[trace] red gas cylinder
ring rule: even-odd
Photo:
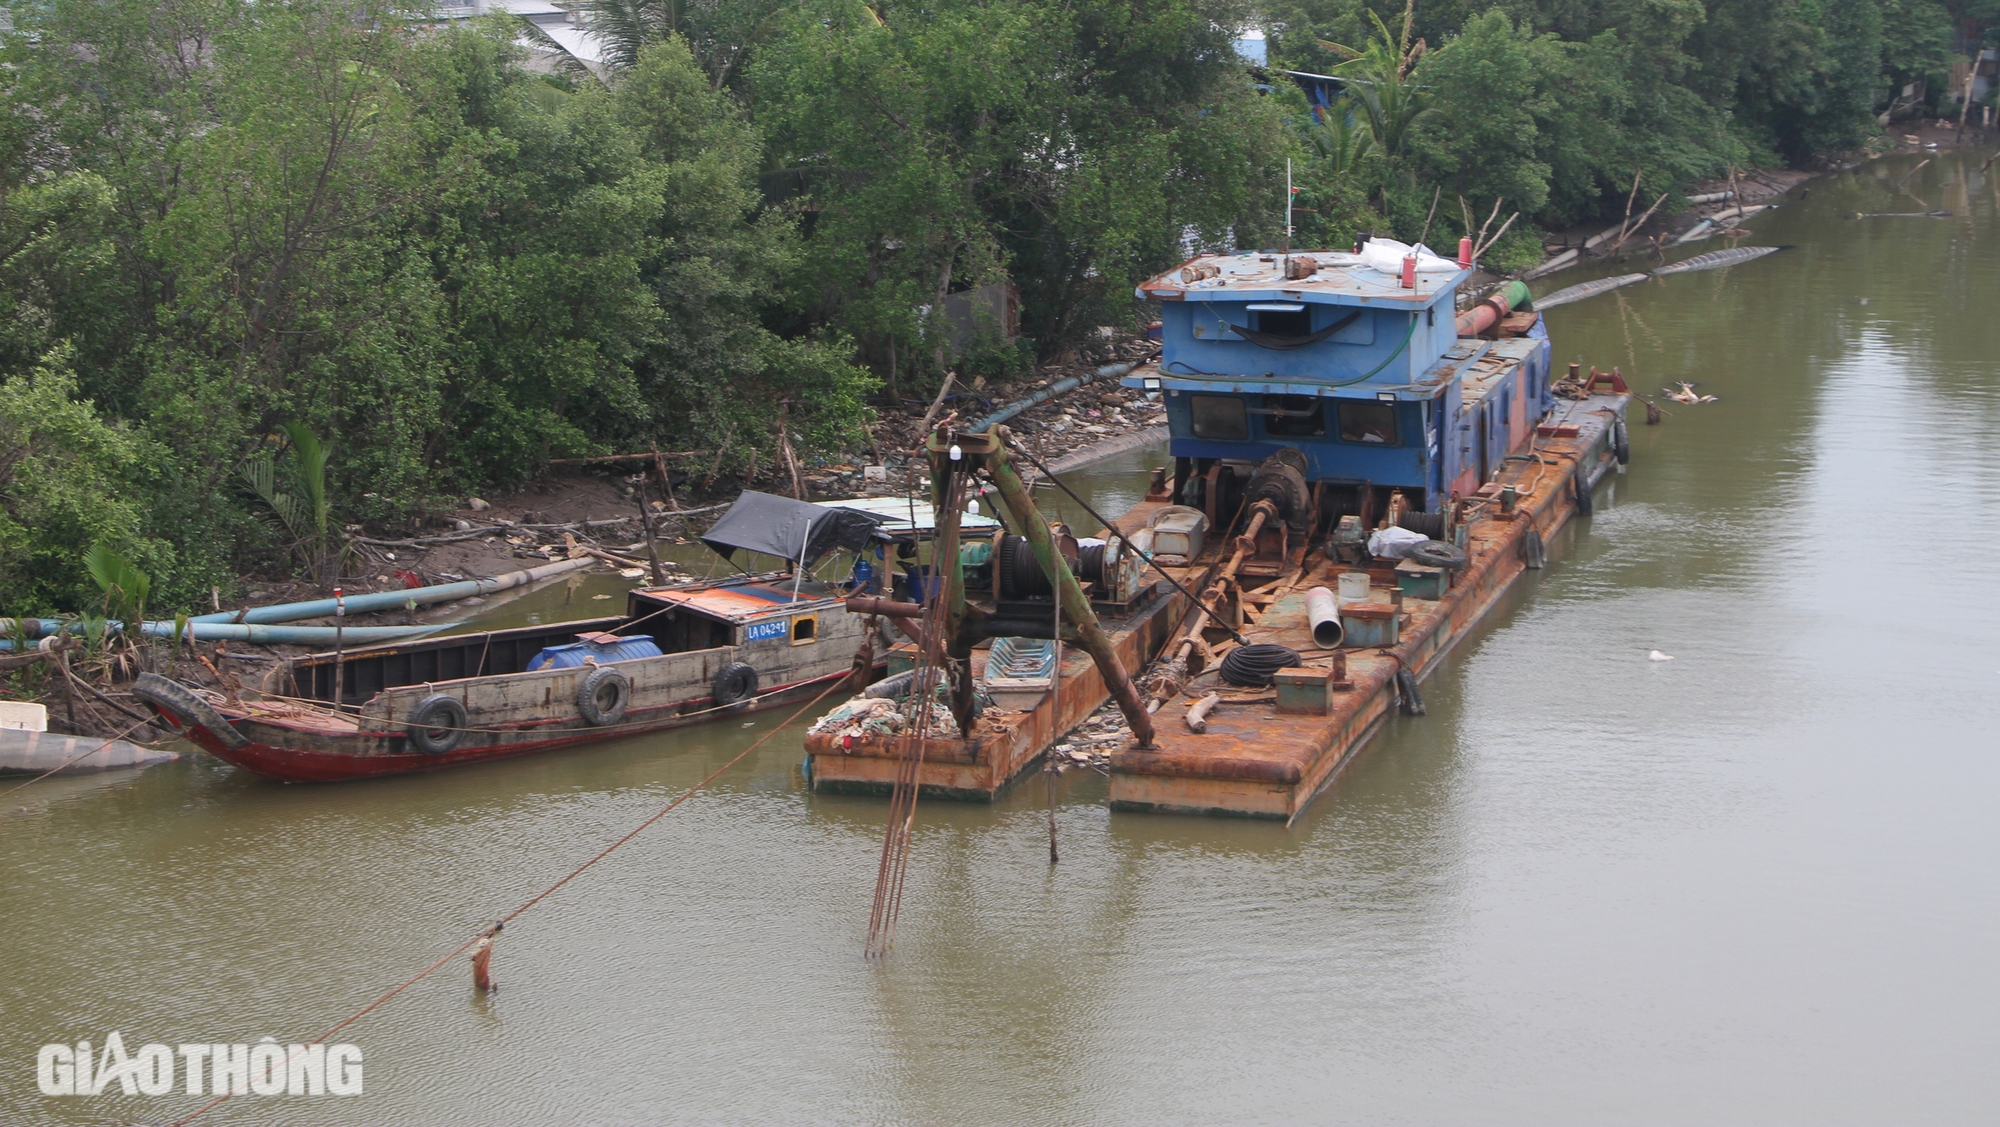
[[[1405,256],[1402,263],[1401,282],[1402,288],[1415,289],[1417,257],[1413,253]]]
[[[1473,240],[1469,237],[1462,237],[1459,244],[1457,263],[1461,268],[1466,268],[1472,265]]]

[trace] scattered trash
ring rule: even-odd
[[[468,499],[468,507],[473,511],[483,511],[490,508],[489,502],[477,497],[472,497]]]
[[[1694,391],[1694,383],[1679,380],[1677,389],[1669,388],[1663,388],[1662,393],[1665,397],[1684,404],[1694,404],[1718,401],[1718,397],[1711,395],[1703,395]]]
[[[1661,662],[1676,660],[1673,655],[1668,655],[1657,649],[1652,649],[1648,655],[1648,661]]]
[[[911,719],[904,714],[905,701],[884,697],[856,697],[839,706],[815,723],[809,731],[813,734],[828,733],[849,737],[859,737],[870,734],[891,734],[903,731],[911,726]],[[939,734],[954,733],[958,730],[949,710],[935,703],[931,703],[931,732]]]

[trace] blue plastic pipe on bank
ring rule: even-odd
[[[358,614],[452,601],[521,586],[591,566],[597,560],[586,558],[563,561],[500,576],[402,590],[347,596],[344,601],[347,614]],[[328,616],[335,614],[335,600],[330,598],[253,608],[245,611],[218,612],[193,617],[188,621],[195,623],[265,624]]]
[[[186,628],[195,641],[241,641],[264,645],[332,646],[335,642],[336,628],[189,622]],[[349,646],[403,640],[445,628],[449,623],[411,626],[348,627],[340,631],[342,641]],[[20,619],[19,623],[28,638],[38,638],[58,632],[67,624],[75,632],[81,633],[81,627],[72,620],[42,619]],[[171,621],[149,621],[141,624],[144,635],[170,640],[175,634],[175,623]],[[106,623],[107,630],[123,630],[123,624],[113,620]],[[12,641],[0,638],[0,651],[12,650]]]
[[[330,645],[335,642],[336,627],[269,625],[335,614],[335,600],[323,599],[207,614],[186,620],[193,641],[243,641],[257,644]],[[518,587],[591,566],[594,558],[564,561],[495,577],[410,589],[351,596],[344,599],[347,614],[356,614],[450,601]],[[447,623],[403,626],[352,626],[342,629],[340,641],[355,645],[399,640],[442,629]],[[85,625],[78,619],[0,619],[0,633],[20,633],[31,640],[66,629],[81,634]],[[171,619],[143,622],[141,629],[148,636],[171,639],[176,631]],[[108,621],[106,629],[123,630],[122,622]],[[0,639],[0,650],[11,648],[5,639]]]

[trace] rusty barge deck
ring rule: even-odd
[[[970,738],[961,738],[954,732],[929,736],[917,784],[923,797],[991,802],[1042,757],[1049,747],[1110,699],[1110,689],[1091,657],[1079,649],[1066,648],[1058,673],[1057,691],[1044,691],[1030,707],[1015,709],[990,707],[981,715]],[[810,788],[817,793],[887,794],[893,787],[899,759],[914,750],[915,736],[851,737],[816,732],[805,739]],[[1128,669],[1141,669],[1155,656],[1189,609],[1189,601],[1161,582],[1125,616],[1100,619],[1121,663]],[[987,650],[973,654],[973,675],[984,678]]]
[[[1331,651],[1315,649],[1307,616],[1306,591],[1315,586],[1333,587],[1340,572],[1360,570],[1312,553],[1302,574],[1287,585],[1267,589],[1264,609],[1242,631],[1248,642],[1275,642],[1299,651],[1313,684],[1293,673],[1284,708],[1273,690],[1231,690],[1207,716],[1205,732],[1193,732],[1180,716],[1208,687],[1191,689],[1162,709],[1154,750],[1123,749],[1110,755],[1110,802],[1113,810],[1220,814],[1291,820],[1336,778],[1399,704],[1398,671],[1408,670],[1421,682],[1529,567],[1531,532],[1543,547],[1589,500],[1590,490],[1617,465],[1612,436],[1631,398],[1623,394],[1594,394],[1574,404],[1550,430],[1569,432],[1537,440],[1533,461],[1510,461],[1486,491],[1527,490],[1509,515],[1490,499],[1465,526],[1466,565],[1439,599],[1396,597],[1393,570],[1371,567],[1373,600],[1395,606],[1398,636],[1396,644]],[[1336,678],[1336,661],[1344,665],[1345,678]]]

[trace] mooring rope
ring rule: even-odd
[[[485,940],[490,940],[505,926],[632,840],[758,749],[780,732],[816,707],[832,692],[846,682],[844,678],[832,682],[813,700],[624,835],[507,914],[424,968],[329,1028],[308,1044],[321,1044]],[[225,1091],[168,1127],[184,1127],[234,1095]]]

